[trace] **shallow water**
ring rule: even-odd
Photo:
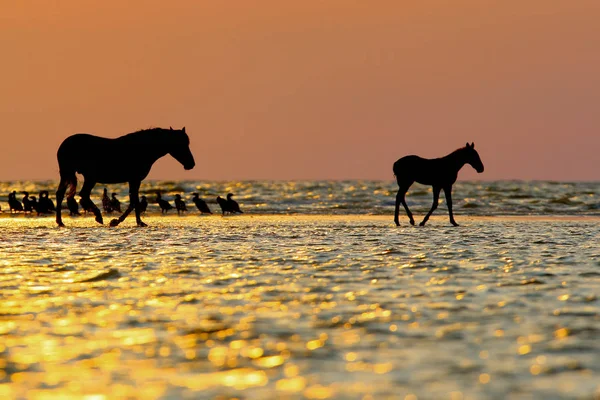
[[[143,181],[140,191],[152,203],[155,198],[155,191],[160,190],[165,198],[172,202],[175,194],[182,194],[189,207],[193,207],[191,193],[196,192],[208,202],[213,211],[217,211],[216,196],[233,192],[242,208],[253,213],[272,214],[352,214],[388,215],[393,212],[397,187],[396,181],[371,181],[350,180],[344,181]],[[453,188],[453,205],[456,214],[487,216],[492,215],[600,215],[600,182],[503,181],[481,182],[458,181]],[[37,182],[26,181],[22,182],[0,182],[0,205],[4,211],[8,211],[7,195],[14,190],[20,192],[25,190],[36,196],[40,190],[49,190],[53,198],[58,182],[51,181]],[[432,187],[414,184],[407,193],[407,202],[414,213],[426,213],[432,205]],[[128,186],[122,185],[108,185],[109,193],[115,192],[123,203],[128,203]],[[92,194],[92,199],[100,205],[104,185],[98,184]],[[445,211],[446,206],[443,193],[440,197],[440,209]],[[150,204],[149,211],[159,211],[157,204]]]
[[[592,398],[600,395],[600,219],[457,218],[460,228],[449,227],[446,214],[441,212],[425,227],[393,226],[391,216],[197,216],[146,216],[149,228],[135,229],[132,217],[116,229],[96,225],[91,218],[65,218],[68,229],[55,229],[53,219],[18,216],[0,219],[0,398],[66,397],[113,398],[222,398],[271,399],[285,398],[414,399]]]

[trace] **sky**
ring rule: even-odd
[[[56,150],[64,138],[80,131],[112,138],[147,127],[186,127],[197,167],[189,172],[168,156],[156,162],[148,179],[232,180],[239,179],[393,179],[392,164],[401,156],[415,154],[429,158],[440,157],[472,141],[487,169],[480,175],[466,165],[459,179],[600,180],[600,2],[596,0],[457,0],[391,1],[321,0],[293,1],[109,0],[94,2],[77,0],[45,1],[0,1],[0,180],[58,179]]]

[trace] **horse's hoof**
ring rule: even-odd
[[[454,222],[452,222],[452,225],[456,227],[460,226],[458,223]]]
[[[415,221],[414,220],[410,220],[410,224],[414,226],[415,225]]]
[[[399,221],[396,220],[394,221],[396,226],[400,226],[400,225]]]
[[[96,217],[95,220],[97,223],[102,224],[103,224],[103,219],[100,215],[100,217]]]
[[[425,221],[422,222],[418,225],[422,227],[425,226],[426,221],[425,223]]]
[[[64,223],[60,222],[57,222],[57,224],[59,228],[63,228],[65,227]]]
[[[117,219],[112,219],[110,222],[110,227],[115,227],[119,225],[120,221]]]
[[[137,226],[140,227],[147,227],[148,225],[141,221],[139,221],[138,223],[137,221]]]

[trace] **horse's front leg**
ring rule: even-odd
[[[137,226],[142,227],[148,227],[141,219],[141,207],[139,199],[139,188],[142,182],[137,182],[134,184],[130,183],[130,200],[131,204],[134,204],[136,219]]]
[[[433,203],[431,209],[420,224],[420,226],[424,226],[435,209],[437,208],[439,199],[439,195],[441,188],[434,185],[433,190]]]
[[[129,214],[135,209],[136,211],[136,221],[139,226],[148,226],[142,222],[139,216],[140,213],[139,208],[139,189],[141,182],[129,182],[130,190],[129,196],[130,198],[130,203],[128,207],[122,215],[117,219],[112,219],[109,226],[113,227],[117,226],[126,219]]]
[[[446,186],[448,187],[444,187],[444,192],[448,208],[450,223],[455,226],[459,226],[459,224],[455,221],[453,216],[452,201],[452,193],[451,195],[452,190],[452,186]]]

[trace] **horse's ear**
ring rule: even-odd
[[[467,141],[466,146],[466,148],[470,148],[470,145]]]
[[[474,148],[474,142],[471,143],[471,148],[475,149]]]
[[[173,129],[170,125],[170,129],[172,132]]]
[[[184,133],[186,133],[185,128],[184,126],[182,129],[183,134]]]

